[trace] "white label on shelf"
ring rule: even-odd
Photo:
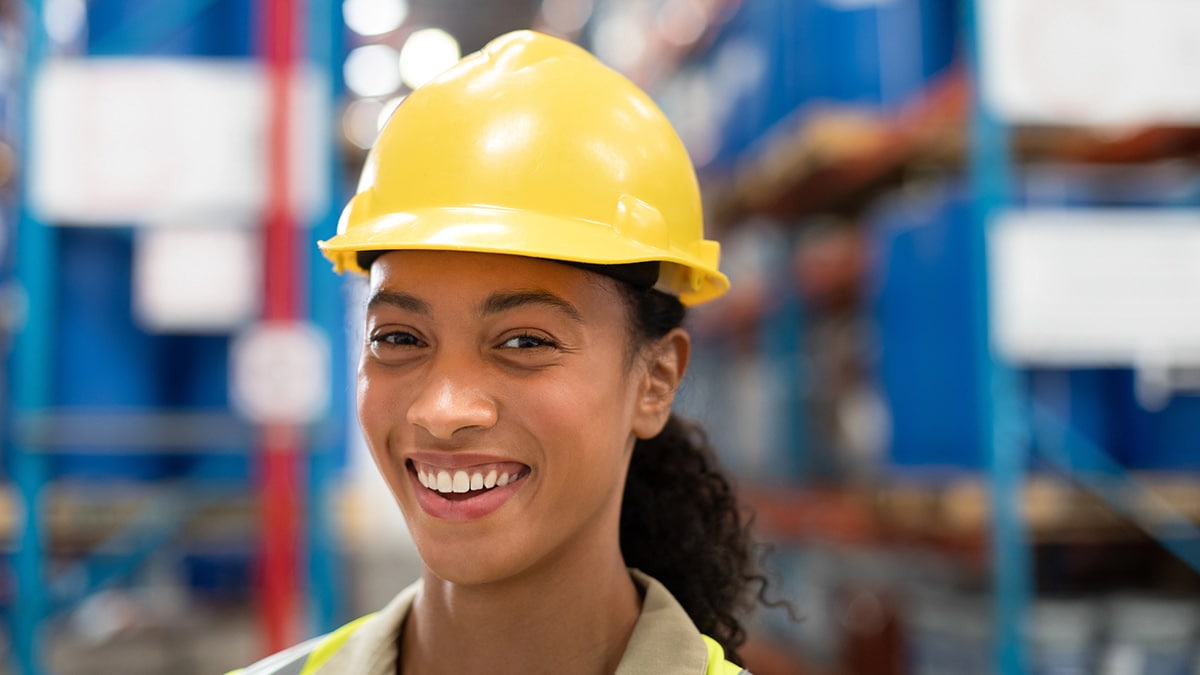
[[[1194,123],[1200,120],[1200,3],[1193,0],[983,0],[979,3],[984,94],[988,103],[1003,117],[1015,122],[1114,126],[1160,123]]]
[[[1159,367],[1200,365],[1200,210],[1087,209],[1054,211],[1044,210],[1011,211],[998,217],[989,230],[989,260],[993,342],[1001,355],[1017,363],[1071,366],[1114,366]]]
[[[51,223],[88,225],[163,224],[196,218],[253,225],[267,200],[269,90],[263,68],[252,61],[187,58],[52,59],[40,71],[35,84],[31,146],[31,203],[39,217]],[[291,92],[290,179],[292,205],[301,223],[313,221],[329,201],[326,171],[330,160],[327,98],[322,76],[312,68],[297,70]]]
[[[173,226],[157,228],[139,228],[135,233],[133,273],[133,310],[139,324],[149,331],[157,333],[228,333],[254,319],[259,309],[261,255],[258,234],[249,229],[225,227]]]
[[[301,424],[314,422],[328,410],[330,379],[330,347],[323,333],[313,325],[301,322],[263,322],[252,327],[237,337],[231,349],[231,400],[236,410],[252,421],[260,423]]]

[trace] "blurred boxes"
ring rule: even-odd
[[[973,319],[977,300],[971,295],[969,219],[966,196],[952,182],[886,203],[873,214],[877,259],[870,304],[880,339],[876,376],[891,415],[890,464],[896,468],[915,467],[982,468],[979,392],[975,372],[979,367],[974,354],[978,339]],[[1129,469],[1200,470],[1200,428],[1193,422],[1200,417],[1200,395],[1192,391],[1168,391],[1163,398],[1148,401],[1139,378],[1127,365],[1109,368],[1081,367],[1080,357],[1094,363],[1097,355],[1080,352],[1074,360],[1052,370],[1044,365],[1018,373],[1025,396],[1043,406]],[[1087,202],[1091,189],[1101,189],[1104,183],[1062,173],[1059,203]],[[1121,357],[1131,359],[1133,343],[1126,339]],[[1173,298],[1186,291],[1186,284],[1173,291]],[[1153,187],[1142,194],[1141,199],[1153,198]],[[1137,321],[1136,317],[1122,317],[1122,322]],[[1164,299],[1149,297],[1147,305]],[[1139,195],[1126,195],[1131,202]]]

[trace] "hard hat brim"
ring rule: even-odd
[[[730,287],[727,277],[716,269],[716,242],[708,242],[705,250],[695,252],[653,247],[620,235],[608,224],[494,207],[445,207],[411,212],[389,213],[360,224],[318,244],[322,252],[333,264],[337,272],[350,271],[367,274],[358,264],[357,253],[368,251],[411,250],[436,250],[490,253],[605,265],[655,261],[664,263],[657,287],[679,297],[685,305],[699,304],[722,295]]]

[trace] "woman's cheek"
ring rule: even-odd
[[[374,422],[372,388],[368,377],[360,373],[358,380],[356,406],[360,427],[369,442],[374,426]]]
[[[360,426],[367,444],[373,455],[383,451],[386,446],[389,426],[388,413],[383,389],[381,384],[367,374],[360,374],[358,382],[357,407]]]

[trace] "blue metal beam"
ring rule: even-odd
[[[810,448],[806,415],[807,408],[804,383],[809,380],[803,352],[803,338],[806,309],[790,276],[780,275],[783,279],[773,290],[774,304],[763,313],[758,322],[757,351],[768,366],[767,385],[774,394],[765,423],[769,425],[768,443],[785,451],[785,455],[771,458],[771,462],[778,469],[777,480],[805,483],[820,482],[827,477],[818,465],[821,457]],[[791,251],[795,248],[795,235],[790,230],[784,245]],[[770,262],[777,269],[785,262],[773,256]]]
[[[339,280],[326,270],[330,269],[310,235],[304,254],[309,256],[311,317],[328,334],[332,354],[330,379],[332,392],[329,415],[335,434],[325,434],[326,440],[313,446],[309,459],[309,493],[306,500],[308,511],[309,535],[307,539],[312,628],[314,633],[328,632],[344,621],[341,593],[337,540],[333,532],[331,496],[332,478],[337,472],[339,451],[349,439],[344,422],[347,415],[348,396],[344,308]],[[338,129],[334,116],[342,93],[341,73],[344,29],[340,3],[332,0],[314,0],[308,4],[306,27],[310,61],[326,79],[327,116],[321,128]],[[337,139],[331,132],[327,139],[325,176],[328,183],[329,205],[310,231],[318,236],[328,236],[335,231],[342,199],[342,171],[333,158],[337,156]]]
[[[28,0],[25,18],[26,50],[21,93],[20,133],[18,137],[21,170],[14,278],[25,297],[26,315],[16,334],[10,363],[13,417],[48,407],[52,398],[50,369],[54,361],[53,309],[56,305],[55,232],[30,211],[30,167],[38,159],[32,155],[29,141],[34,127],[32,97],[35,83],[46,55],[47,42],[43,26],[43,3],[39,0]],[[47,609],[44,575],[44,529],[41,504],[43,487],[49,478],[49,459],[34,448],[13,441],[9,424],[8,440],[12,453],[12,466],[22,509],[22,521],[15,561],[16,595],[12,621],[13,647],[17,671],[24,675],[38,675],[41,671],[42,642],[41,625]]]
[[[966,0],[963,10],[971,71],[973,77],[969,177],[973,198],[972,257],[972,285],[974,290],[977,364],[981,390],[981,441],[990,478],[992,573],[994,605],[994,670],[1001,675],[1021,675],[1025,670],[1022,630],[1031,593],[1029,549],[1019,504],[1027,455],[1026,417],[1013,370],[998,358],[991,342],[987,243],[989,223],[1010,198],[1011,188],[1009,140],[1006,127],[986,105],[982,94],[981,35],[978,7],[984,0]]]
[[[194,21],[204,11],[218,0],[173,0],[168,2],[145,2],[140,4],[140,10],[123,18],[119,26],[100,36],[91,43],[90,54],[94,56],[110,56],[152,51],[159,44]]]

